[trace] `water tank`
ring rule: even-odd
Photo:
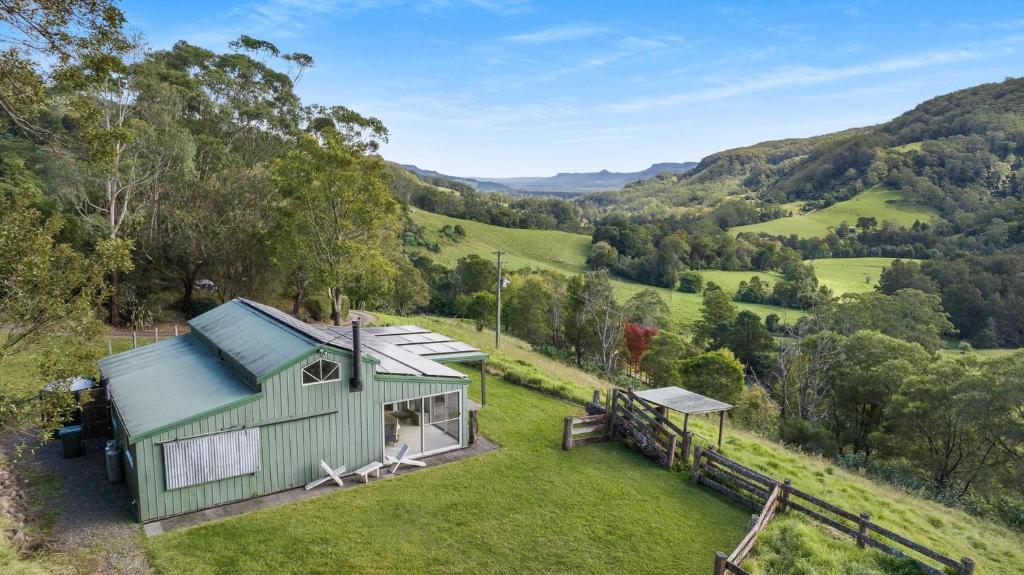
[[[105,452],[106,468],[109,483],[114,484],[119,483],[123,481],[123,469],[121,459],[122,455],[121,448],[117,440],[110,440],[106,442]]]

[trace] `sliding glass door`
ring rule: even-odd
[[[457,391],[387,404],[383,405],[385,455],[396,456],[404,444],[409,446],[408,454],[414,456],[444,451],[461,446],[462,421],[461,402],[461,392]]]

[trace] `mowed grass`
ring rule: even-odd
[[[876,185],[849,200],[837,203],[818,211],[786,217],[764,222],[732,228],[730,232],[734,234],[745,232],[762,232],[774,235],[788,236],[794,234],[801,238],[822,237],[844,222],[854,227],[859,217],[875,217],[880,226],[886,220],[908,228],[917,220],[930,221],[936,215],[933,209],[905,201],[901,192]]]
[[[560,449],[563,417],[580,413],[580,407],[489,377],[487,406],[480,412],[480,432],[500,444],[502,449],[447,465],[284,506],[158,536],[146,541],[151,561],[158,572],[167,574],[202,573],[375,573],[394,570],[404,573],[707,573],[711,567],[713,551],[734,547],[745,531],[748,513],[687,482],[685,473],[665,471],[623,445],[598,444],[566,452]],[[470,395],[479,401],[479,383],[474,375]]]

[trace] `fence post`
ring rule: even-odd
[[[786,511],[787,509],[790,496],[790,491],[792,487],[792,482],[788,479],[783,481],[782,488],[781,499],[778,507],[779,511]]]
[[[703,448],[699,445],[697,445],[694,452],[693,463],[691,475],[691,479],[695,484],[699,482],[701,467],[701,459],[703,455]]]
[[[727,557],[723,552],[719,551],[715,553],[714,571],[714,575],[723,575],[726,573],[726,569]]]
[[[681,450],[682,456],[683,461],[685,462],[689,459],[690,455],[689,454],[691,442],[691,434],[684,434],[682,438],[682,446]]]
[[[753,529],[757,522],[760,518],[760,514],[751,514],[750,520],[748,524],[748,532]]]
[[[475,409],[469,412],[469,444],[471,445],[475,444],[477,439],[479,426],[478,419],[478,413]]]
[[[608,417],[606,435],[609,440],[615,440],[615,429],[614,429],[618,395],[618,388],[613,388],[610,393],[609,408],[607,411]]]
[[[856,537],[857,546],[862,549],[866,547],[866,543],[868,524],[870,520],[870,515],[865,512],[860,514],[859,518],[858,533]]]
[[[573,421],[574,417],[566,417],[564,424],[563,441],[562,446],[563,450],[570,450],[573,444],[572,435]]]
[[[132,334],[132,348],[135,349],[137,348],[137,336],[135,331],[133,331]]]
[[[154,327],[154,342],[158,342],[159,340],[159,336],[158,327]]]
[[[674,434],[670,434],[668,451],[666,459],[666,468],[672,469],[675,461],[675,457],[677,446],[677,441],[678,437]]]
[[[112,355],[113,354],[112,349],[112,342],[110,338],[108,337],[107,339],[108,355]]]
[[[600,406],[601,402],[600,395],[600,389],[596,389],[594,390],[593,399],[593,403],[599,406]]]
[[[178,325],[176,322],[174,325],[174,336],[177,337],[179,336],[179,332]]]
[[[959,570],[959,575],[973,575],[975,565],[974,560],[968,557],[963,557],[961,560],[961,566]]]

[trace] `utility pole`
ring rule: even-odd
[[[500,348],[501,314],[501,293],[503,281],[502,272],[502,264],[501,257],[507,253],[500,250],[493,252],[497,257],[496,307],[496,318],[495,341],[495,347]]]

